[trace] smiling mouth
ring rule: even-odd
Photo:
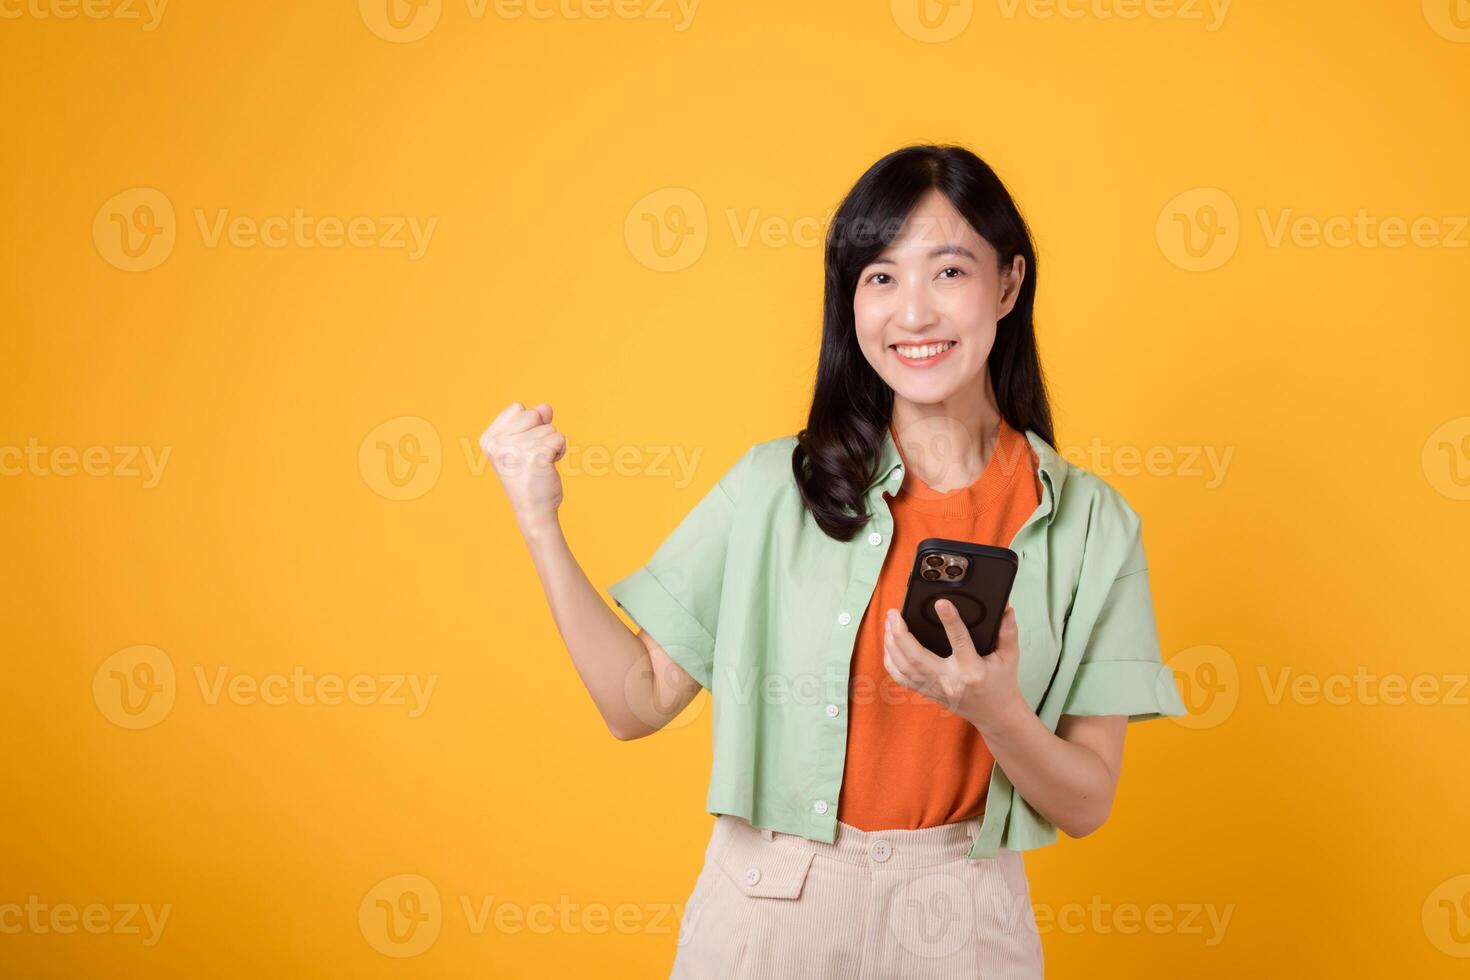
[[[949,340],[920,345],[896,344],[890,346],[894,350],[902,357],[909,360],[924,361],[947,352],[956,345],[957,341]]]

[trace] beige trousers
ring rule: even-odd
[[[982,978],[989,980],[1034,980],[1043,976],[1042,950],[1021,852],[1002,848],[995,857],[970,861],[968,853],[979,819],[922,829],[865,832],[840,821],[833,844],[755,828],[740,817],[720,813],[716,819],[703,866],[684,910],[671,980],[754,978],[776,980]]]

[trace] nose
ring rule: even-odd
[[[935,318],[935,312],[927,282],[909,282],[903,286],[900,298],[899,321],[906,329],[916,331],[932,323]]]

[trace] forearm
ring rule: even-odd
[[[975,722],[995,760],[1022,798],[1048,821],[1072,837],[1082,837],[1101,826],[1108,818],[1117,781],[1099,754],[1085,745],[1075,744],[1051,732],[1019,695],[1008,710],[982,723]]]
[[[651,717],[655,693],[647,648],[610,607],[584,573],[570,549],[558,522],[554,521],[520,528],[547,598],[556,625],[581,680],[591,696],[610,731],[622,739],[648,732],[649,726],[642,720]]]

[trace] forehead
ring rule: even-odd
[[[944,244],[965,245],[978,256],[989,246],[942,192],[931,188],[915,205],[889,246],[885,249],[885,253],[898,249],[927,248]]]

